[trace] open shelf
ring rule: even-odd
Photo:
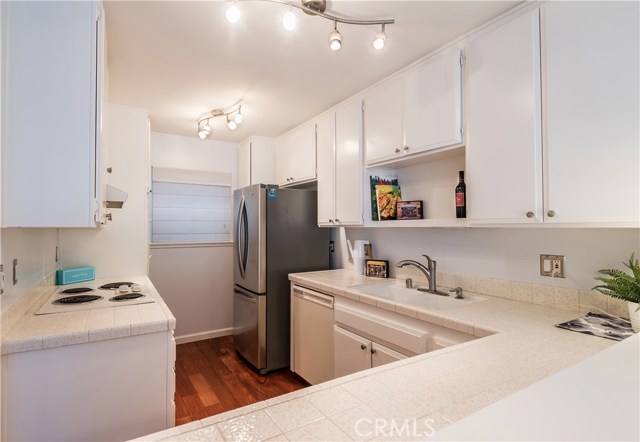
[[[399,228],[422,227],[458,228],[464,228],[468,227],[466,219],[457,219],[440,218],[436,219],[405,220],[403,220],[370,221],[368,227],[383,228]]]

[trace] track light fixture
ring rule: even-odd
[[[337,22],[334,21],[334,27],[329,36],[329,41],[330,49],[334,51],[339,51],[342,45],[342,39],[341,35],[337,29]]]
[[[325,12],[327,4],[326,0],[301,0],[300,3],[283,0],[231,0],[226,12],[227,20],[234,24],[239,19],[240,13],[237,4],[242,1],[259,1],[282,4],[289,6],[288,10],[283,17],[283,27],[288,30],[293,30],[296,25],[296,20],[292,8],[296,8],[304,12],[309,15],[318,16],[334,22],[334,26],[329,37],[329,44],[331,49],[335,51],[339,50],[342,45],[342,38],[340,33],[337,29],[337,23],[355,25],[382,25],[382,30],[376,34],[373,43],[373,47],[377,50],[384,48],[386,41],[385,25],[395,23],[393,19],[360,20],[341,17]]]
[[[214,118],[223,116],[226,117],[227,126],[231,130],[235,130],[243,122],[243,116],[241,110],[241,105],[238,105],[229,110],[219,109],[214,109],[200,117],[197,122],[197,132],[200,139],[204,139],[208,137],[211,131],[210,122]]]

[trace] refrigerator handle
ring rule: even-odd
[[[245,198],[242,194],[239,206],[236,223],[237,262],[241,277],[244,279],[245,275],[246,251],[246,217]]]

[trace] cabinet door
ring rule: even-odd
[[[300,182],[316,179],[316,149],[315,124],[309,123],[300,127],[289,133],[288,140],[289,162],[289,172],[292,182]]]
[[[371,341],[348,331],[340,327],[334,325],[334,374],[336,378],[370,368],[371,368]]]
[[[237,188],[242,188],[247,186],[251,184],[251,141],[248,139],[240,143],[238,151],[238,165]]]
[[[4,131],[3,147],[3,226],[8,227],[96,227],[98,194],[96,169],[99,152],[100,89],[98,84],[99,70],[101,23],[96,2],[7,2],[4,20],[11,24],[6,30],[6,72],[3,102]]]
[[[542,222],[542,164],[539,32],[539,10],[535,9],[496,29],[470,42],[467,48],[468,111],[466,160],[468,172],[466,178],[470,191],[468,195],[469,219],[476,223],[505,223]]]
[[[275,151],[274,140],[270,138],[254,136],[250,140],[250,184],[273,184],[275,181]]]
[[[284,134],[276,139],[275,148],[276,161],[275,168],[275,177],[277,185],[287,185],[291,180],[289,165],[289,134]]]
[[[457,50],[440,55],[428,60],[418,67],[407,74],[405,78],[404,92],[405,154],[409,154],[462,143],[462,98],[461,51]]]
[[[640,192],[639,187],[640,132],[639,98],[639,2],[549,2],[542,6],[543,54],[543,89],[546,102],[545,109],[545,213],[547,222],[618,222],[638,226]]]
[[[336,109],[336,145],[335,176],[336,212],[335,217],[336,224],[343,225],[361,225],[363,221],[362,165],[362,102],[358,100]]]
[[[372,342],[371,347],[371,363],[372,367],[376,367],[407,358],[408,357],[389,348],[377,343]]]
[[[317,180],[318,202],[318,224],[332,226],[335,218],[335,152],[335,112],[330,112],[316,121],[317,140]]]
[[[403,123],[403,83],[401,78],[397,78],[389,82],[379,86],[369,92],[364,99],[364,131],[366,159],[367,164],[392,159],[400,154],[404,146]]]

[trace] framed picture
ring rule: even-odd
[[[397,201],[397,219],[400,220],[418,219],[422,219],[423,217],[422,201]]]
[[[369,259],[365,261],[365,275],[368,276],[383,278],[389,278],[389,273],[388,269],[389,265],[389,262],[385,260],[373,260]]]

